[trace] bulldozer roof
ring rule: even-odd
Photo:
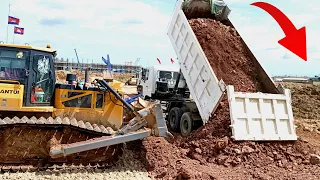
[[[54,49],[49,48],[45,47],[37,47],[29,45],[12,44],[1,44],[0,42],[0,47],[8,47],[17,48],[26,49],[35,50],[47,52],[52,53],[56,52],[56,50]]]

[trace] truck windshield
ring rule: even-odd
[[[23,83],[26,76],[26,61],[27,51],[12,50],[4,49],[0,49],[0,79],[3,80],[15,80],[19,81]]]
[[[164,79],[172,79],[172,72],[168,71],[159,71],[159,78]]]

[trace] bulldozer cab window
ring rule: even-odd
[[[32,95],[31,102],[34,103],[49,103],[53,94],[53,75],[53,71],[51,68],[52,60],[52,56],[50,55],[35,55],[33,59],[33,68],[34,74],[33,78],[32,91]]]
[[[27,51],[12,50],[4,49],[0,49],[0,79],[3,80],[14,80],[18,81],[23,84],[25,84],[26,72],[26,61]]]
[[[96,104],[96,108],[103,108],[104,94],[97,94]]]

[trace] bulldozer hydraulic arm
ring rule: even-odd
[[[97,82],[103,87],[107,90],[108,90],[119,100],[123,103],[126,108],[127,108],[132,112],[134,112],[134,110],[132,106],[123,99],[121,97],[106,81],[102,79],[96,79]]]

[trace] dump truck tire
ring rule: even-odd
[[[187,136],[191,133],[193,125],[193,121],[191,112],[186,112],[181,116],[180,125],[180,129],[182,136],[186,137]]]
[[[171,109],[169,113],[169,119],[168,117],[169,122],[169,126],[172,131],[178,131],[179,129],[179,125],[181,117],[183,113],[183,112],[180,108],[176,107],[175,107]]]

